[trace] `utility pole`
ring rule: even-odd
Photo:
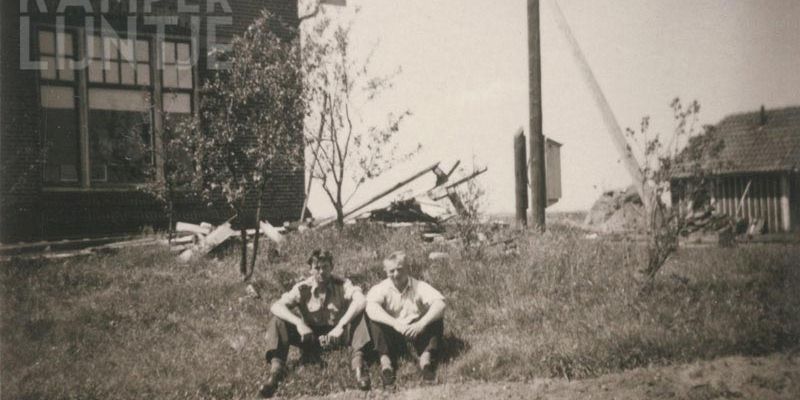
[[[528,26],[529,73],[530,159],[531,214],[532,220],[531,225],[539,231],[544,231],[546,227],[545,222],[545,208],[547,203],[545,169],[545,145],[542,130],[542,97],[541,74],[540,27],[539,0],[527,0]]]
[[[518,228],[527,228],[528,225],[527,220],[528,198],[527,194],[528,188],[528,182],[526,144],[525,136],[521,127],[518,132],[514,137],[514,154],[515,176],[515,192],[516,220]]]

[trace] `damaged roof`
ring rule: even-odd
[[[730,174],[764,172],[797,171],[800,166],[800,106],[735,114],[726,117],[707,133],[712,140],[720,140],[720,150],[712,157],[708,157],[700,163],[705,172],[716,174]],[[684,177],[689,175],[686,168],[674,177]]]

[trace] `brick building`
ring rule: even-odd
[[[232,36],[242,31],[265,9],[289,27],[298,27],[297,0],[195,0],[173,1],[145,0],[52,0],[2,1],[0,109],[0,242],[93,236],[135,232],[147,226],[162,230],[167,225],[162,207],[138,187],[146,180],[145,170],[164,166],[155,148],[161,143],[164,115],[192,114],[198,99],[198,89],[208,71],[207,50],[228,42]],[[266,218],[275,224],[298,218],[303,204],[304,173],[288,170],[275,176],[266,197]],[[176,219],[217,223],[229,218],[233,213],[223,206],[209,206],[188,197],[176,204]],[[279,34],[288,40],[293,29],[284,29]]]

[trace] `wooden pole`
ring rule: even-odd
[[[527,228],[527,211],[528,207],[527,188],[527,160],[525,136],[521,127],[514,138],[515,184],[516,216],[518,227],[523,228]]]
[[[531,206],[532,225],[539,231],[545,231],[545,208],[547,204],[545,168],[545,143],[542,131],[542,98],[541,75],[540,30],[539,0],[528,0],[527,4],[528,18],[529,79],[529,108],[531,166],[530,164]]]
[[[567,41],[585,82],[589,88],[595,102],[601,112],[606,129],[632,180],[640,196],[645,204],[649,204],[648,199],[648,193],[639,164],[630,149],[626,138],[599,84],[592,71],[557,2],[550,0],[556,23]]]

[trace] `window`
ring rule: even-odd
[[[192,72],[190,42],[182,42],[164,41],[162,45],[163,69],[163,85],[165,89],[169,88],[192,89]]]
[[[120,37],[113,32],[89,32],[85,35],[76,35],[77,29],[60,32],[48,27],[39,27],[35,46],[39,59],[47,67],[40,71],[40,95],[42,111],[42,129],[46,151],[44,174],[45,181],[50,184],[93,186],[142,183],[154,172],[156,157],[163,157],[153,151],[154,138],[169,135],[164,132],[154,132],[155,119],[160,118],[166,123],[187,118],[191,114],[194,91],[191,41],[175,39],[158,40],[148,35]],[[86,60],[87,69],[84,74],[74,68],[77,60]],[[86,78],[88,96],[84,99],[77,84]],[[161,108],[157,110],[153,95],[162,92]],[[81,154],[81,142],[88,143],[88,154]],[[89,116],[85,122],[80,122],[78,116],[84,113]],[[161,72],[161,79],[153,79],[157,67]],[[161,55],[161,65],[155,65],[156,55]],[[88,159],[88,168],[82,166],[81,158]],[[78,49],[85,49],[85,54],[78,54]]]
[[[150,101],[150,95],[148,91],[105,88],[89,88],[89,132],[91,176],[91,182],[126,183],[137,183],[144,182],[153,166]]]
[[[150,42],[144,39],[121,38],[110,35],[89,34],[87,38],[87,49],[89,53],[89,142],[90,146],[89,157],[91,167],[90,178],[92,183],[143,183],[153,166],[152,120],[152,90],[151,85]]]
[[[162,78],[164,90],[163,100],[165,112],[172,113],[186,114],[191,113],[192,105],[193,72],[191,62],[191,48],[189,42],[164,41],[162,45],[162,57],[163,61]]]
[[[148,41],[141,39],[119,38],[111,36],[89,35],[87,39],[87,48],[89,52],[89,82],[94,83],[105,83],[114,85],[145,86],[150,86],[150,45]]]
[[[78,182],[80,160],[78,134],[79,136],[77,109],[75,100],[76,80],[74,69],[74,60],[75,52],[72,32],[57,32],[50,30],[39,30],[38,35],[38,59],[46,64],[39,74],[40,81],[41,129],[43,133],[44,150],[46,157],[44,168],[44,182],[59,184],[66,184]]]
[[[41,71],[40,78],[44,80],[64,81],[71,82],[75,80],[74,65],[74,46],[72,33],[66,32],[58,32],[47,30],[40,30],[38,35],[39,55],[39,60],[45,63],[45,68]]]

